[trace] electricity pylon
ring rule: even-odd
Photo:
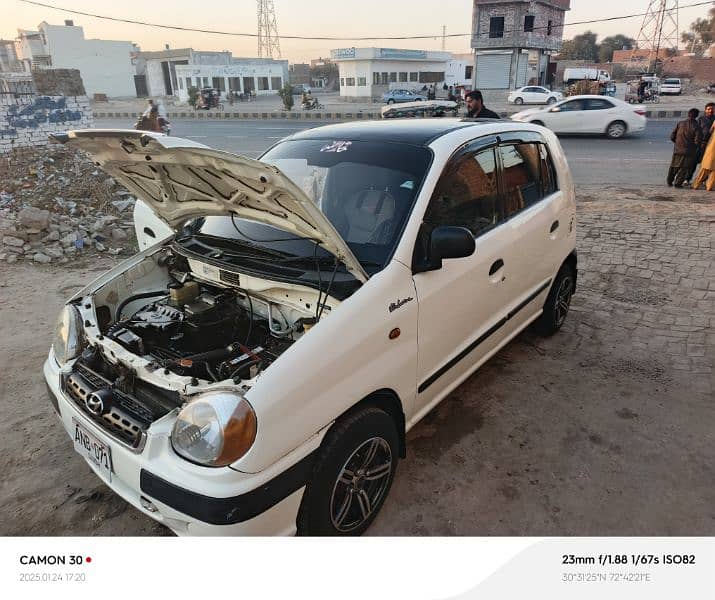
[[[273,0],[257,0],[257,7],[258,35],[258,57],[277,58],[281,58],[280,44],[277,29],[274,5]]]

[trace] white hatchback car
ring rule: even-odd
[[[525,110],[510,116],[513,121],[542,125],[557,133],[568,134],[601,134],[613,139],[622,138],[627,134],[640,132],[645,129],[647,121],[645,108],[641,105],[632,105],[615,98],[596,95],[582,95],[570,97],[549,107]]]
[[[541,86],[525,86],[510,92],[507,99],[508,103],[517,105],[528,104],[553,104],[563,99],[563,94],[560,92],[553,92]]]
[[[556,333],[566,318],[577,277],[574,186],[558,139],[543,128],[506,121],[423,119],[340,124],[303,131],[274,145],[258,160],[214,150],[193,141],[131,130],[82,130],[57,136],[57,141],[87,151],[98,165],[140,198],[134,216],[142,250],[72,296],[61,313],[44,371],[52,402],[76,450],[107,485],[136,508],[180,534],[359,534],[369,526],[388,494],[400,457],[405,457],[406,432],[482,364],[533,321],[546,335]]]

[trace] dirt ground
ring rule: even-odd
[[[579,188],[579,287],[563,331],[546,341],[526,331],[427,416],[408,436],[408,457],[400,465],[394,486],[369,535],[715,535],[715,407],[713,403],[713,367],[715,363],[715,196],[690,190],[602,188]],[[76,453],[47,400],[42,371],[56,315],[67,296],[117,262],[106,256],[94,261],[66,266],[0,263],[0,436],[4,443],[0,460],[0,535],[165,535],[169,532],[122,501],[100,482]]]

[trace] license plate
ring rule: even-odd
[[[77,452],[96,466],[102,475],[109,481],[111,481],[112,466],[111,455],[111,450],[109,446],[101,441],[92,434],[82,425],[78,421],[73,418],[72,420],[74,427],[74,447]]]

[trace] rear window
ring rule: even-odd
[[[681,83],[682,82],[678,79],[666,79],[664,82],[664,84],[669,85],[680,85]]]

